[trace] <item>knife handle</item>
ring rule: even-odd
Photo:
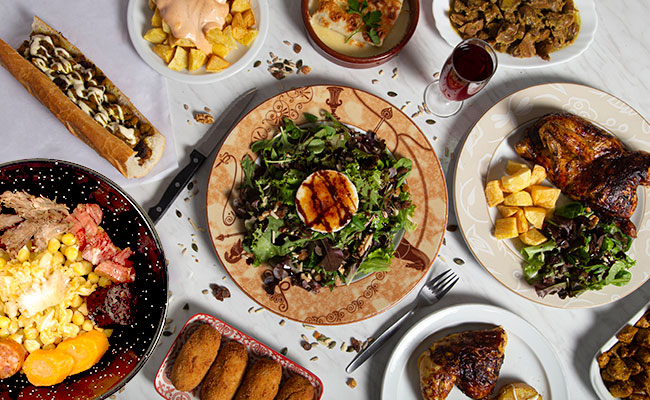
[[[195,173],[206,159],[206,157],[197,150],[193,150],[190,154],[190,163],[178,172],[178,173],[173,179],[171,183],[165,191],[159,202],[148,210],[148,214],[154,223],[155,224],[167,210],[177,197],[181,191],[189,182]]]

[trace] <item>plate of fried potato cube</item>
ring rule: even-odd
[[[204,46],[199,49],[190,39],[174,37],[169,26],[163,20],[154,0],[130,0],[127,11],[127,23],[130,38],[137,52],[146,63],[163,76],[186,83],[211,83],[230,77],[248,65],[253,63],[254,58],[261,48],[268,31],[268,0],[227,0],[229,11],[222,29],[213,28],[204,33],[212,51],[208,53]]]
[[[512,94],[499,101],[481,116],[467,135],[458,156],[454,179],[454,202],[459,229],[476,260],[496,279],[511,291],[537,303],[560,308],[583,308],[603,305],[619,299],[639,288],[650,275],[650,250],[646,249],[650,236],[650,190],[640,187],[637,191],[638,202],[636,210],[630,219],[637,228],[637,237],[631,244],[629,256],[637,261],[627,285],[618,286],[608,285],[597,291],[587,291],[575,297],[539,296],[533,284],[527,283],[522,269],[526,264],[521,252],[524,247],[541,246],[547,241],[545,225],[556,209],[573,202],[546,178],[547,172],[543,166],[530,163],[520,157],[515,150],[516,143],[523,138],[526,131],[538,118],[549,113],[561,111],[572,113],[606,129],[632,149],[650,151],[650,132],[647,128],[648,122],[620,99],[593,88],[577,84],[555,83],[529,87]]]

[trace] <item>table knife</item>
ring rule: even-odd
[[[256,94],[256,89],[253,88],[243,94],[238,98],[222,113],[220,117],[197,144],[190,154],[189,163],[179,171],[163,194],[159,202],[148,210],[148,215],[155,224],[166,211],[199,168],[215,149],[217,149],[235,124],[240,118]]]

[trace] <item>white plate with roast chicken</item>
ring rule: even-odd
[[[529,400],[541,398],[546,399],[562,399],[569,398],[562,366],[554,350],[541,333],[525,320],[513,313],[495,306],[478,304],[465,304],[450,307],[437,311],[425,317],[408,330],[394,349],[384,374],[382,389],[382,399],[416,400],[485,398],[503,394],[503,399],[514,398]],[[508,397],[507,391],[512,396],[516,390],[516,397]]]
[[[641,286],[650,274],[650,251],[645,245],[650,238],[650,214],[648,192],[643,185],[648,182],[650,124],[625,102],[607,93],[582,85],[560,83],[534,86],[515,93],[501,100],[483,115],[468,134],[460,154],[455,176],[454,191],[459,226],[470,249],[485,269],[510,290],[537,303],[562,308],[581,308],[597,306],[618,300]],[[556,293],[545,294],[526,281],[522,268],[525,264],[518,239],[496,240],[495,221],[500,218],[495,208],[489,208],[485,193],[488,182],[499,178],[507,168],[508,161],[546,166],[546,178],[540,185],[560,189],[558,207],[569,201],[569,196],[594,210],[601,221],[611,221],[633,238],[630,249],[625,256],[637,261],[628,271],[628,282],[620,285],[608,284],[598,290],[588,290],[573,296],[561,296]],[[582,191],[576,189],[575,182],[583,182]],[[624,171],[615,172],[615,165],[623,166]],[[627,162],[635,158],[639,157],[641,161]]]

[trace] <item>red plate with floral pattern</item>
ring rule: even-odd
[[[155,377],[154,385],[157,392],[167,400],[188,400],[199,399],[201,384],[191,392],[182,392],[175,389],[170,380],[171,369],[179,353],[182,346],[197,327],[203,323],[209,324],[219,331],[222,337],[222,344],[229,341],[233,340],[245,345],[249,353],[249,366],[260,358],[269,358],[278,362],[283,368],[283,382],[291,376],[297,374],[304,376],[314,387],[314,400],[318,400],[322,397],[323,389],[322,382],[318,377],[308,370],[265,345],[232,327],[226,323],[208,314],[198,313],[191,317],[184,326],[166,355]]]
[[[221,263],[239,287],[251,298],[267,309],[289,319],[307,323],[329,325],[356,322],[378,314],[400,301],[426,276],[441,246],[447,219],[447,191],[442,169],[438,159],[427,138],[412,120],[397,107],[374,95],[358,89],[335,85],[319,85],[293,89],[270,98],[249,112],[230,132],[218,153],[211,170],[207,191],[206,210],[211,239]],[[390,271],[378,272],[344,286],[321,290],[317,293],[308,292],[286,280],[277,285],[271,295],[263,288],[261,276],[266,267],[255,268],[248,264],[242,245],[245,232],[243,221],[235,216],[232,204],[243,175],[240,160],[247,154],[255,158],[249,147],[252,142],[274,136],[283,117],[287,117],[299,124],[307,123],[303,113],[319,114],[321,110],[328,111],[345,124],[362,132],[373,131],[386,142],[387,147],[392,154],[413,160],[412,173],[407,180],[412,199],[416,207],[413,221],[418,225],[414,231],[405,233],[395,252]]]

